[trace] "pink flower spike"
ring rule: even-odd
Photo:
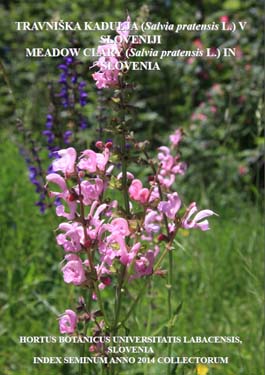
[[[60,158],[53,161],[52,165],[54,171],[62,171],[65,175],[66,177],[74,173],[75,171],[75,165],[77,154],[75,149],[71,147],[69,148],[58,151]]]
[[[201,229],[203,231],[209,230],[209,224],[208,220],[201,220],[209,216],[215,215],[218,216],[216,213],[208,209],[200,211],[196,214],[192,220],[190,220],[192,215],[198,211],[195,201],[194,203],[191,203],[185,214],[183,219],[182,220],[182,227],[186,229],[190,229],[195,228]]]
[[[65,334],[71,334],[75,331],[77,323],[77,316],[75,312],[69,309],[68,308],[60,318],[59,321],[59,325],[60,333]]]
[[[168,199],[168,201],[161,201],[158,206],[158,210],[163,213],[169,218],[171,219],[175,219],[176,214],[180,208],[181,206],[181,201],[177,193],[175,191],[175,193],[167,195]]]

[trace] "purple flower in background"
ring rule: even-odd
[[[47,138],[47,143],[49,144],[53,143],[55,137],[52,131],[50,130],[44,130],[42,134]]]
[[[76,69],[81,63],[74,58],[70,57],[66,57],[60,65],[58,65],[60,72],[57,82],[59,90],[51,84],[51,97],[50,110],[46,117],[45,129],[42,133],[46,139],[49,158],[56,158],[56,153],[61,149],[63,144],[68,147],[70,145],[74,143],[77,131],[82,131],[88,127],[88,122],[86,117],[82,112],[88,101],[88,95],[85,89],[86,87],[86,83],[82,78],[80,71]],[[53,172],[53,168],[51,164],[47,171],[48,174]]]
[[[51,128],[52,130],[53,124],[53,116],[50,114],[49,113],[46,117],[46,126],[45,124],[46,129],[50,130]]]
[[[86,105],[87,103],[87,94],[84,89],[86,85],[86,82],[82,81],[81,81],[78,86],[79,96],[79,102],[82,107]]]
[[[38,200],[34,205],[38,206],[41,213],[44,213],[47,207],[45,202],[46,196],[46,191],[44,187],[45,182],[43,173],[42,162],[39,156],[39,148],[31,136],[31,133],[25,129],[23,124],[19,122],[18,128],[23,134],[25,138],[25,143],[27,139],[27,141],[31,146],[27,149],[23,147],[20,148],[20,153],[23,157],[27,165],[28,173],[28,177],[30,181],[35,187],[35,191],[39,196]]]
[[[79,124],[80,129],[84,130],[85,129],[88,127],[88,124],[85,118],[83,117],[82,117]]]
[[[63,139],[65,144],[68,145],[70,144],[70,139],[73,133],[71,132],[73,131],[67,130],[68,131],[64,132]]]

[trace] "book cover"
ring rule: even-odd
[[[29,2],[5,0],[0,5],[1,39],[0,43],[1,143],[0,205],[1,283],[0,364],[1,374],[126,375],[174,374],[179,375],[257,375],[263,370],[263,277],[262,194],[264,187],[263,98],[263,39],[261,3],[252,0],[150,1],[55,1]]]

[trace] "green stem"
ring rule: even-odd
[[[121,138],[121,152],[122,174],[122,186],[124,205],[124,210],[128,219],[130,212],[129,199],[127,183],[127,166],[126,143],[126,139],[125,116],[125,109],[126,107],[124,102],[123,93],[122,88],[123,90],[123,82],[121,78],[120,85],[120,94],[121,116],[122,135]],[[120,314],[122,302],[122,295],[123,285],[125,280],[127,267],[122,264],[119,271],[118,279],[118,283],[116,288],[115,299],[115,313],[113,326],[111,334],[116,335],[118,331],[119,327]],[[115,371],[113,364],[110,369],[111,374],[114,375]],[[128,246],[128,239],[126,242]]]
[[[170,233],[168,222],[168,220],[165,214],[163,214],[163,218],[165,225],[167,233],[168,240],[169,242],[165,250],[156,265],[156,269],[157,269],[167,252],[168,254],[169,265],[168,274],[168,286],[167,284],[168,292],[168,303],[167,301],[168,307],[168,322],[167,335],[171,337],[172,331],[172,294],[173,272],[173,256],[171,248],[172,243],[178,229],[176,229],[174,235]],[[161,187],[158,179],[157,179],[159,194],[161,202],[163,199],[163,195]],[[171,357],[172,348],[172,344],[170,343],[169,342],[168,351],[168,357]],[[170,375],[171,368],[171,364],[169,362],[168,364],[167,371],[167,375]],[[151,162],[151,166],[154,173],[156,176],[156,170],[153,164]],[[149,159],[147,152],[146,154],[145,152],[145,156]]]
[[[136,298],[132,304],[130,308],[122,322],[123,325],[128,319],[134,310],[136,308],[137,304],[141,298],[147,287],[148,286],[151,279],[149,278],[143,286],[139,293],[138,294]]]
[[[130,212],[129,205],[129,199],[127,185],[127,162],[125,154],[126,152],[126,137],[124,132],[123,131],[121,144],[122,164],[122,186],[124,201],[124,206],[127,217],[128,216]]]
[[[107,317],[103,302],[101,296],[100,291],[98,285],[96,281],[95,280],[93,284],[94,286],[94,287],[98,302],[100,309],[103,315],[106,326],[110,327],[108,326],[110,325],[108,320]]]
[[[170,336],[172,335],[172,293],[173,273],[173,257],[172,250],[169,249],[168,254],[169,263],[168,278],[168,286],[167,284],[168,292],[168,322],[167,335]],[[168,345],[168,357],[171,357],[172,348],[172,344],[170,342]],[[170,375],[171,367],[170,361],[168,364],[167,371],[167,375]]]
[[[85,244],[88,240],[88,237],[86,227],[85,212],[81,189],[81,183],[79,177],[78,178],[79,191],[80,211],[80,216],[83,228],[84,234]],[[109,324],[104,307],[101,297],[100,291],[96,280],[92,280],[95,292],[101,312],[102,312],[106,325],[109,326]],[[87,252],[88,259],[90,268],[93,274],[97,275],[97,272],[94,265],[93,258],[91,251],[91,249],[88,249]]]
[[[168,249],[167,246],[161,255],[154,268],[154,271],[156,271],[159,267],[165,257],[168,252]]]
[[[84,352],[85,348],[83,343],[81,343],[79,349],[80,357],[83,357],[84,356]],[[79,375],[83,375],[83,367],[82,363],[79,363]]]
[[[119,322],[119,318],[121,306],[122,296],[122,287],[124,279],[126,272],[126,266],[124,265],[122,265],[120,271],[118,285],[116,291],[116,299],[115,314],[114,327],[113,332],[114,336],[116,335],[118,328]]]

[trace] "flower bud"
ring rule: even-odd
[[[89,239],[85,241],[84,246],[86,248],[90,248],[92,244],[92,240],[90,239]]]
[[[98,149],[103,149],[104,145],[105,144],[101,141],[97,141],[95,145]]]
[[[106,286],[109,286],[111,283],[111,278],[107,276],[104,276],[100,277],[101,282]]]
[[[162,233],[160,234],[159,234],[157,239],[158,239],[159,242],[166,241],[167,240],[167,236]]]
[[[156,270],[155,269],[154,274],[158,276],[163,277],[166,275],[167,271],[162,269],[157,269],[159,270]]]
[[[113,144],[112,145],[112,141],[111,143],[110,141],[106,143],[105,146],[106,148],[111,149]]]
[[[69,193],[68,200],[71,202],[76,200],[76,195],[72,193],[70,195]]]

